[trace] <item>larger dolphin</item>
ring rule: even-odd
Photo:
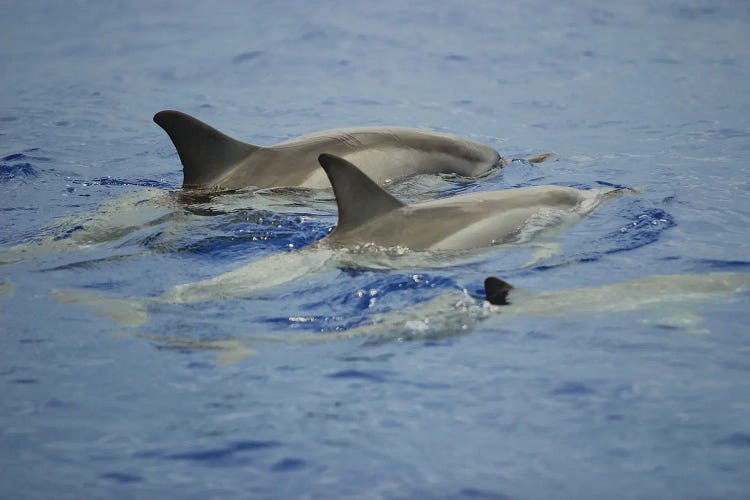
[[[313,273],[333,268],[339,265],[369,266],[373,255],[379,258],[385,253],[387,267],[427,265],[433,267],[452,262],[452,255],[462,255],[461,251],[481,249],[503,244],[532,245],[549,233],[555,234],[580,220],[609,198],[622,190],[610,188],[584,190],[558,186],[542,186],[499,191],[480,192],[409,205],[400,202],[348,161],[333,155],[321,154],[319,160],[332,185],[339,210],[337,226],[330,234],[309,247],[300,250],[272,255],[211,279],[177,286],[164,295],[141,301],[125,301],[99,298],[83,293],[69,292],[57,294],[58,301],[69,303],[85,303],[126,326],[137,326],[147,321],[146,302],[183,303],[246,297],[261,290],[284,284]],[[397,249],[392,258],[389,249]]]
[[[379,185],[415,174],[453,173],[466,177],[475,177],[483,175],[495,168],[506,165],[509,161],[492,148],[478,142],[451,135],[411,128],[397,127],[364,127],[329,130],[303,136],[278,144],[266,147],[250,144],[234,139],[193,117],[179,111],[165,110],[155,114],[154,121],[166,131],[176,148],[183,166],[184,175],[183,186],[191,188],[209,188],[219,190],[233,190],[251,186],[262,188],[291,186],[309,188],[326,188],[330,186],[325,174],[318,166],[318,156],[324,152],[337,155],[357,164],[364,173]],[[550,153],[527,159],[534,163],[548,158]]]

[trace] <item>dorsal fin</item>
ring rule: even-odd
[[[337,229],[344,230],[352,229],[373,218],[399,208],[405,205],[382,188],[354,165],[340,157],[324,153],[319,156],[318,161],[325,171],[332,185],[338,208],[338,222]]]
[[[209,184],[218,178],[225,172],[257,150],[260,147],[239,141],[228,136],[191,116],[181,112],[169,110],[159,111],[152,120],[166,131],[176,148],[183,166],[184,177],[182,186],[197,186]]]
[[[509,293],[514,287],[505,281],[495,277],[488,277],[484,283],[485,292],[487,301],[494,305],[509,305],[508,297]]]

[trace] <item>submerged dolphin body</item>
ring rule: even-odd
[[[750,273],[718,272],[720,273],[657,275],[642,279],[599,286],[535,293],[520,290],[501,280],[489,278],[485,284],[487,296],[498,305],[472,298],[464,291],[446,292],[431,300],[405,309],[373,316],[365,323],[352,329],[329,332],[284,334],[266,337],[254,335],[215,339],[196,339],[139,333],[122,333],[121,336],[134,336],[182,349],[218,352],[217,365],[236,364],[255,354],[258,344],[308,345],[350,339],[366,338],[378,342],[385,341],[447,337],[470,333],[480,323],[497,324],[515,317],[569,317],[600,313],[616,314],[631,311],[645,311],[641,321],[666,326],[671,330],[679,329],[689,333],[708,333],[694,328],[703,319],[692,311],[697,305],[713,303],[750,289]],[[677,315],[665,316],[664,309],[676,308]]]
[[[335,154],[357,164],[367,176],[380,185],[416,174],[456,174],[466,177],[478,177],[510,162],[490,147],[478,142],[451,135],[418,129],[399,127],[365,127],[328,130],[299,137],[273,146],[265,147],[245,143],[230,137],[191,116],[177,111],[165,110],[154,115],[154,121],[166,131],[176,148],[184,169],[184,187],[232,190],[250,186],[262,188],[279,187],[329,188],[328,179],[318,166],[318,156],[324,152]],[[542,161],[551,155],[545,154],[528,160],[537,162]]]
[[[276,343],[309,344],[349,338],[370,337],[387,340],[412,338],[441,337],[464,334],[484,320],[494,323],[516,317],[556,318],[605,313],[611,314],[642,310],[649,314],[640,320],[664,326],[683,329],[688,333],[708,333],[694,328],[703,319],[694,312],[696,304],[713,303],[750,289],[750,273],[716,272],[717,273],[656,275],[641,279],[604,285],[534,293],[516,288],[501,280],[489,277],[485,284],[486,295],[495,302],[475,300],[464,291],[446,292],[431,300],[406,309],[375,316],[363,325],[344,331],[295,335],[287,337],[246,337],[245,344],[267,341]]]
[[[370,268],[376,258],[386,255],[386,264],[378,259],[377,266],[390,268],[422,266],[437,267],[456,262],[455,258],[464,256],[463,251],[483,249],[498,245],[533,245],[549,233],[557,234],[563,229],[581,220],[603,202],[623,190],[610,188],[583,190],[558,186],[543,186],[500,191],[479,192],[410,205],[401,203],[347,160],[323,153],[320,162],[332,185],[339,210],[338,225],[330,234],[309,247],[300,250],[272,255],[211,279],[176,286],[165,295],[141,301],[125,301],[101,298],[74,292],[57,294],[58,301],[69,303],[85,303],[125,326],[137,326],[147,321],[146,302],[183,303],[247,297],[260,291],[284,284],[311,274],[332,269],[343,264]]]
[[[94,246],[110,242],[145,229],[165,224],[165,231],[169,232],[181,226],[188,219],[177,200],[168,191],[152,188],[146,189],[120,196],[99,206],[96,211],[77,216],[71,216],[58,220],[56,224],[34,239],[9,247],[0,248],[0,266],[19,262],[51,253],[60,253]]]

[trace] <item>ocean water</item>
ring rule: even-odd
[[[446,293],[462,293],[479,305],[484,277],[495,274],[531,292],[598,286],[672,273],[750,272],[750,34],[750,5],[743,1],[531,2],[199,2],[195,1],[97,2],[0,2],[0,244],[3,250],[42,238],[56,242],[16,263],[0,266],[0,498],[747,498],[750,494],[750,295],[744,291],[704,301],[616,313],[597,312],[550,318],[494,315],[491,319],[420,335],[420,329],[309,344],[293,341],[363,325],[380,314],[408,310]],[[337,219],[329,195],[281,196],[241,193],[204,203],[180,204],[181,164],[169,139],[150,119],[160,109],[183,110],[244,141],[267,145],[317,130],[356,125],[411,125],[471,137],[513,158],[554,150],[558,158],[541,164],[519,162],[480,180],[413,178],[393,188],[404,199],[540,184],[637,186],[639,193],[616,198],[559,237],[561,251],[528,267],[528,248],[495,249],[447,267],[428,264],[383,271],[344,265],[244,299],[148,305],[149,323],[129,329],[87,307],[55,301],[54,291],[84,291],[110,298],[148,298],[280,252],[295,252],[326,235]],[[119,203],[103,220],[138,212],[144,223],[109,232],[88,232],[105,204]],[[280,342],[252,343],[259,336]]]

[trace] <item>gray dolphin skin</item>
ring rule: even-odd
[[[328,180],[318,165],[318,156],[325,152],[337,155],[357,164],[364,173],[379,185],[415,174],[428,174],[451,173],[467,177],[478,177],[510,162],[491,147],[474,141],[451,135],[411,128],[397,127],[366,127],[329,130],[299,137],[286,142],[267,147],[248,144],[232,138],[193,117],[179,111],[166,110],[156,113],[153,120],[166,131],[177,149],[184,171],[183,187],[233,190],[252,186],[260,188],[284,187],[329,188]],[[527,159],[533,162],[544,161],[550,154]]]
[[[318,243],[322,245],[351,248],[364,243],[383,247],[401,247],[416,251],[425,250],[464,250],[480,248],[518,241],[526,233],[533,233],[534,229],[565,228],[582,219],[613,194],[621,190],[610,188],[584,190],[560,186],[544,186],[526,187],[509,190],[477,192],[410,205],[405,205],[371,180],[353,164],[342,158],[329,154],[321,154],[318,160],[331,181],[338,206],[338,225],[331,234]]]

